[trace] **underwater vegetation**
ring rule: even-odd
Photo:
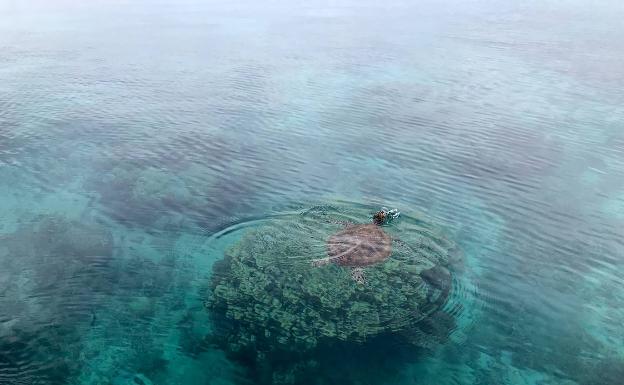
[[[327,254],[327,239],[342,230],[346,223],[371,223],[371,212],[360,207],[318,206],[302,213],[268,220],[246,232],[238,242],[225,252],[224,258],[214,264],[206,305],[214,324],[215,331],[209,338],[210,342],[222,348],[228,357],[248,365],[253,381],[263,383],[301,383],[314,377],[310,373],[336,373],[327,367],[343,362],[359,357],[375,367],[392,351],[393,365],[400,364],[403,351],[432,350],[444,341],[455,325],[454,318],[443,309],[452,286],[450,267],[455,261],[455,245],[426,223],[406,216],[382,229],[392,240],[392,255],[387,259],[364,267],[365,282],[355,282],[349,267],[334,263],[319,264],[312,261]],[[371,247],[371,254],[379,250]]]

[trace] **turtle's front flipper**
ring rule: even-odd
[[[340,251],[342,252],[340,254],[324,258],[312,260],[312,266],[315,267],[326,265],[335,260],[336,260],[340,259],[346,256],[348,257],[348,253],[352,251],[358,247],[363,242],[359,241],[357,243],[353,245],[348,249],[344,251]]]

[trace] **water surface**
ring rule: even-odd
[[[624,240],[624,29],[624,5],[618,1],[445,1],[286,1],[262,2],[246,1],[3,1],[0,7],[0,384],[230,384],[251,381],[244,365],[227,359],[220,350],[201,342],[212,330],[203,303],[213,263],[221,258],[228,239],[213,236],[261,219],[322,202],[338,201],[390,206],[428,217],[450,233],[465,255],[463,270],[454,272],[458,325],[443,344],[432,351],[373,365],[363,357],[348,359],[350,373],[323,373],[311,383],[440,384],[619,384],[624,375]]]

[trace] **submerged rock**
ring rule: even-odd
[[[451,276],[448,270],[449,252],[455,245],[439,235],[434,227],[409,217],[384,228],[381,257],[366,266],[366,283],[361,285],[353,281],[350,267],[337,263],[313,265],[312,261],[332,256],[336,248],[328,247],[347,222],[370,222],[370,211],[360,207],[316,207],[301,214],[270,219],[245,233],[239,241],[226,251],[223,259],[214,265],[206,304],[216,327],[212,340],[230,356],[251,364],[255,370],[271,372],[260,376],[269,382],[275,382],[277,377],[294,382],[293,371],[311,370],[307,363],[320,351],[340,344],[357,349],[365,349],[367,345],[379,343],[379,339],[397,341],[417,348],[431,348],[444,339],[453,324],[452,317],[441,311],[451,288]]]

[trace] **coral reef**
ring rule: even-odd
[[[105,294],[111,291],[111,281],[114,275],[110,265],[113,254],[113,236],[107,228],[90,220],[76,221],[61,215],[37,215],[23,220],[14,232],[0,236],[0,258],[3,268],[0,274],[0,307],[7,316],[0,320],[0,370],[3,374],[1,381],[10,381],[3,373],[22,373],[24,368],[28,367],[29,379],[21,378],[19,382],[59,384],[67,382],[69,377],[78,373],[84,363],[78,359],[82,331],[95,321],[97,308],[104,302]]]
[[[9,329],[0,330],[0,384],[67,384],[67,379],[78,371],[80,366],[77,362],[77,354],[72,355],[67,347],[79,342],[79,336],[69,326],[47,325],[34,330],[25,330],[15,325]]]
[[[317,351],[341,344],[357,349],[364,348],[380,339],[401,341],[417,348],[431,348],[444,339],[453,324],[452,317],[441,311],[451,285],[451,277],[448,271],[449,252],[455,246],[422,221],[407,218],[385,229],[394,238],[391,257],[366,267],[366,284],[354,284],[351,269],[332,263],[315,267],[309,262],[326,253],[326,239],[341,229],[339,223],[355,219],[363,222],[370,217],[369,211],[359,207],[323,207],[314,208],[303,213],[269,220],[245,233],[214,266],[206,305],[216,326],[212,341],[225,350],[229,356],[251,364],[254,369],[266,372],[259,377],[269,382],[298,382],[296,372],[312,371],[316,364],[309,364],[310,357],[319,356]],[[279,364],[287,361],[291,363],[286,368]]]
[[[110,265],[113,254],[113,239],[111,233],[103,226],[91,221],[74,221],[62,216],[52,215],[40,215],[21,223],[15,232],[0,237],[0,247],[7,255],[4,259],[4,274],[0,273],[0,283],[6,282],[5,291],[6,298],[22,298],[21,307],[11,314],[22,314],[23,319],[41,319],[47,317],[59,321],[63,318],[71,317],[89,320],[91,316],[91,305],[96,306],[96,300],[102,293],[111,292],[110,281],[113,273]],[[74,307],[75,303],[90,303],[89,307],[81,308]],[[22,281],[22,285],[10,284],[18,279]],[[68,306],[73,312],[67,311]],[[23,312],[29,312],[27,317]]]

